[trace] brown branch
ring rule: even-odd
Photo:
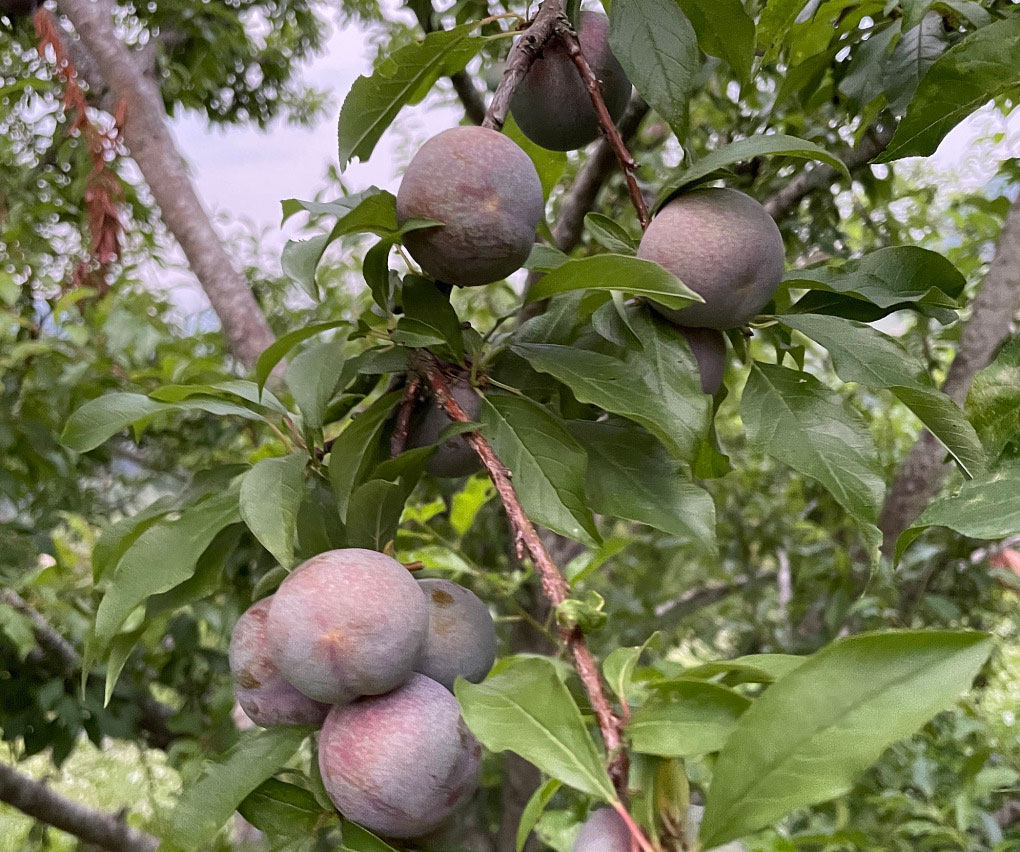
[[[45,784],[19,772],[9,765],[0,763],[0,800],[38,821],[66,832],[93,846],[112,852],[153,852],[159,845],[157,838],[129,826],[117,815],[93,809],[55,792]]]
[[[1020,198],[1012,204],[998,241],[995,256],[977,292],[971,307],[971,315],[963,327],[956,355],[948,371],[942,390],[959,405],[963,404],[975,375],[993,359],[997,350],[1010,335],[1014,318],[1020,308]],[[930,432],[924,431],[898,472],[890,490],[879,523],[883,536],[883,552],[891,553],[899,536],[919,515],[937,492],[946,474],[945,450]]]
[[[558,25],[566,22],[563,0],[544,0],[535,16],[511,48],[506,61],[505,69],[482,122],[483,127],[502,131],[514,93],[545,45],[554,35]]]
[[[408,438],[411,417],[418,398],[421,384],[421,377],[409,373],[403,396],[397,412],[394,431],[391,437],[391,456],[396,457],[404,451]]]
[[[486,468],[501,499],[512,529],[519,558],[529,555],[538,572],[543,593],[555,608],[569,598],[570,591],[568,583],[549,555],[536,529],[527,516],[511,483],[510,474],[483,436],[476,431],[465,436]],[[575,626],[560,627],[561,637],[571,653],[594,712],[610,759],[610,774],[621,797],[625,795],[627,780],[627,756],[621,741],[621,721],[614,712],[607,698],[596,662],[580,629]],[[426,350],[419,350],[414,367],[428,384],[436,400],[442,405],[450,419],[459,422],[472,422],[469,416],[454,398],[440,362]]]
[[[635,177],[637,166],[610,114],[603,99],[601,84],[583,54],[576,35],[568,25],[561,24],[557,28],[557,35],[575,66],[588,92],[601,129],[623,172],[629,195],[643,230],[647,228],[650,222],[648,207]]]
[[[484,101],[467,72],[462,70],[449,76],[454,89],[464,107],[466,115],[471,122],[478,125],[484,121],[486,113]],[[427,34],[440,30],[442,26],[437,26],[434,16],[434,9],[431,3],[420,2],[411,4],[422,30]]]
[[[660,627],[664,627],[664,622],[674,623],[679,621],[696,611],[719,602],[732,595],[752,587],[775,580],[778,576],[776,571],[770,570],[751,575],[740,576],[729,582],[712,584],[688,590],[679,596],[656,607],[655,612]]]

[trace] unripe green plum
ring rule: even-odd
[[[413,157],[404,175],[396,199],[398,222],[420,217],[445,224],[411,231],[402,238],[407,249],[426,273],[441,281],[460,286],[482,285],[497,281],[518,270],[530,254],[544,209],[542,186],[534,165],[526,153],[508,137],[486,127],[454,127],[429,139]]]
[[[286,577],[273,597],[267,628],[268,645],[271,658],[284,678],[304,695],[321,702],[340,705],[361,696],[383,694],[406,682],[420,657],[428,629],[428,607],[422,590],[404,566],[388,556],[371,550],[352,548],[327,551],[305,562]]]
[[[418,837],[436,828],[474,793],[478,780],[482,748],[461,718],[458,702],[442,685],[418,673],[395,691],[331,709],[320,735],[318,758],[324,786],[331,800],[345,817],[383,836],[394,838]]]
[[[560,151],[569,151],[585,146],[599,137],[600,127],[587,90],[573,62],[560,41],[545,45],[541,56],[532,65],[518,87],[511,102],[511,112],[522,132],[532,141],[545,148]],[[618,121],[625,111],[631,92],[631,83],[609,47],[609,19],[601,13],[586,11],[579,15],[578,40],[582,52],[602,86],[603,99],[613,122]]]
[[[267,652],[267,625],[272,597],[255,602],[236,622],[231,637],[228,657],[238,703],[248,718],[257,725],[265,727],[280,725],[320,725],[325,718],[330,706],[310,699],[292,686],[283,678]]]
[[[718,329],[678,327],[681,333],[689,345],[695,358],[699,371],[701,388],[705,394],[714,395],[721,387],[725,371],[727,355],[725,336]]]
[[[426,471],[434,476],[444,478],[457,478],[470,475],[481,468],[481,462],[464,434],[453,437],[441,443],[426,464]],[[430,446],[436,444],[442,431],[453,422],[434,398],[427,398],[418,403],[409,428],[407,446],[411,448]],[[452,396],[472,420],[476,420],[480,410],[480,398],[465,377],[450,383]]]
[[[474,684],[483,680],[493,666],[496,653],[496,638],[495,627],[487,606],[468,589],[445,579],[426,579],[419,582],[428,602],[430,614],[429,629],[422,657],[415,670],[440,683],[452,691],[456,677],[461,676]]]
[[[611,808],[601,808],[591,813],[577,835],[572,852],[631,852],[631,835],[623,819]]]
[[[741,192],[726,188],[706,188],[681,195],[668,203],[659,211],[642,237],[637,256],[658,263],[705,299],[703,304],[695,304],[678,310],[655,306],[658,311],[679,325],[722,329],[739,327],[751,320],[771,299],[784,274],[784,247],[780,232],[775,222],[758,202]]]

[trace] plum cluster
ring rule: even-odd
[[[463,126],[447,130],[428,140],[411,160],[397,194],[398,221],[416,218],[430,219],[444,224],[410,231],[404,238],[408,251],[426,273],[453,286],[477,286],[497,281],[520,269],[530,254],[545,207],[541,182],[531,158],[507,136],[485,127]],[[728,351],[723,330],[744,326],[770,301],[784,273],[784,245],[777,225],[762,206],[748,195],[729,188],[702,188],[676,196],[660,209],[641,239],[636,256],[660,264],[703,298],[705,302],[677,310],[654,306],[684,334],[698,365],[703,392],[715,394],[721,387]],[[561,151],[577,149],[597,139],[601,131],[589,95],[563,44],[552,40],[529,69],[512,97],[510,111],[525,136],[541,147]],[[631,83],[609,47],[609,20],[599,12],[580,13],[577,42],[601,85],[603,99],[614,122],[622,117],[631,94]],[[458,477],[476,469],[477,461],[462,439],[453,441],[430,461],[434,475]],[[418,429],[423,443],[431,443],[447,422],[439,410],[423,416]]]
[[[322,725],[318,746],[319,769],[330,798],[344,816],[388,838],[419,837],[435,828],[472,795],[478,782],[481,748],[464,723],[451,688],[458,676],[478,683],[495,662],[496,634],[487,606],[470,591],[442,578],[416,581],[402,564],[379,552],[354,548],[329,551],[309,559],[287,577],[273,596],[256,602],[237,621],[230,641],[229,658],[238,704],[256,725]]]

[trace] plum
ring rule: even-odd
[[[384,554],[369,550],[352,548],[327,551],[305,562],[284,579],[272,601],[267,627],[269,654],[282,676],[299,691],[314,700],[334,704],[349,702],[359,696],[382,694],[399,686],[411,675],[423,648],[428,629],[428,607],[422,589],[402,564]]]
[[[631,835],[624,820],[612,808],[600,808],[591,813],[577,835],[572,852],[631,852]]]
[[[404,685],[385,695],[360,699],[350,704],[332,708],[320,734],[318,759],[324,786],[331,800],[345,817],[387,838],[416,838],[433,830],[472,795],[478,783],[481,747],[461,718],[458,702],[440,683],[416,673]]]
[[[523,133],[536,144],[549,150],[566,151],[580,148],[600,137],[600,127],[587,90],[573,62],[561,42],[557,41],[546,45],[540,58],[535,61],[519,85],[511,102],[511,113]],[[614,123],[622,117],[630,98],[631,84],[609,46],[609,19],[600,12],[584,11],[579,16],[578,39],[582,52],[602,86],[603,99]]]
[[[426,470],[433,476],[444,478],[457,478],[470,475],[480,469],[482,463],[464,435],[458,435],[443,442],[426,462]],[[433,398],[426,398],[418,403],[409,428],[407,446],[411,448],[429,446],[437,443],[440,433],[453,422]],[[478,417],[480,409],[480,398],[465,377],[450,383],[452,396],[473,420]]]
[[[473,683],[480,682],[488,673],[494,663],[496,652],[496,639],[495,628],[487,606],[468,589],[445,579],[426,579],[419,582],[429,604],[430,616],[429,629],[422,657],[415,670],[433,679],[452,691],[456,677],[461,676]]]
[[[714,395],[721,387],[726,365],[727,353],[725,337],[719,330],[708,328],[694,328],[678,327],[681,333],[689,345],[695,358],[699,370],[701,387],[704,393]]]
[[[239,618],[234,627],[229,647],[229,663],[235,686],[235,694],[239,705],[251,721],[260,726],[266,727],[278,725],[320,725],[325,718],[330,706],[310,699],[292,686],[283,678],[268,654],[266,629],[272,597],[257,601]]]
[[[654,218],[643,236],[637,253],[638,257],[658,263],[706,300],[678,310],[655,306],[656,310],[678,325],[722,329],[743,326],[769,302],[784,275],[784,247],[780,232],[775,222],[758,202],[741,192],[726,188],[707,188],[681,195],[665,205]]]
[[[444,225],[409,231],[403,239],[406,248],[426,273],[446,283],[461,286],[484,285],[504,278],[522,267],[534,244],[536,229],[545,211],[541,182],[531,159],[516,143],[493,129],[466,126],[448,129],[428,140],[413,157],[406,170],[397,194],[397,216],[401,224],[412,218],[432,219]]]

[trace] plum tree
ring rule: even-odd
[[[761,205],[748,195],[729,188],[709,188],[696,190],[673,199],[658,212],[643,236],[637,253],[638,257],[658,263],[699,294],[705,302],[677,310],[655,306],[657,310],[681,326],[723,329],[743,326],[768,303],[782,279],[784,270],[784,246],[778,226]]]
[[[456,478],[469,475],[480,469],[481,462],[464,435],[457,435],[441,443],[426,464],[426,469],[433,477]],[[411,448],[430,446],[436,444],[442,431],[453,422],[433,398],[427,398],[418,402],[409,428],[407,446]],[[480,407],[480,398],[470,385],[466,376],[450,383],[452,395],[472,420],[478,418]]]
[[[330,706],[310,699],[292,686],[284,679],[268,654],[266,629],[272,597],[255,602],[238,620],[232,632],[228,656],[231,673],[234,681],[236,698],[243,711],[255,724],[265,727],[277,725],[320,725],[325,718]]]
[[[420,586],[402,564],[382,553],[353,548],[325,552],[303,563],[283,581],[270,606],[267,632],[269,655],[285,679],[309,698],[333,704],[348,702],[360,696],[382,694],[397,687],[410,676],[420,656],[428,629],[428,607]]]
[[[386,837],[401,838],[418,837],[436,828],[474,793],[479,777],[481,747],[461,718],[458,702],[444,686],[419,673],[391,693],[332,708],[320,734],[318,759],[324,785],[332,801],[344,816]]]
[[[727,353],[725,337],[719,330],[711,328],[692,328],[680,327],[681,333],[689,344],[698,366],[702,391],[713,396],[721,387],[725,370]]]
[[[551,150],[566,151],[583,147],[599,137],[600,127],[587,90],[563,43],[557,42],[546,45],[540,58],[535,61],[517,89],[511,103],[511,113],[523,133],[536,144]],[[631,93],[631,83],[609,47],[609,19],[601,13],[586,11],[579,15],[578,41],[584,55],[602,86],[603,99],[614,122],[619,120],[626,108]]]
[[[468,589],[445,579],[426,579],[419,582],[429,604],[429,629],[422,657],[415,669],[451,690],[458,675],[476,683],[485,678],[494,663],[497,648],[495,628],[487,606]]]
[[[445,223],[441,226],[414,230],[404,235],[404,245],[426,273],[451,285],[470,286],[487,284],[506,277],[521,267],[532,249],[537,227],[545,209],[540,179],[530,158],[517,144],[499,132],[481,127],[455,127],[430,138],[413,157],[406,170],[397,194],[398,222],[403,223],[412,218],[423,218]]]
[[[601,808],[592,812],[581,828],[575,840],[572,852],[628,852],[631,848],[631,835],[623,819],[612,808]]]
[[[13,19],[14,18],[33,14],[40,4],[40,0],[0,0],[0,15]]]

